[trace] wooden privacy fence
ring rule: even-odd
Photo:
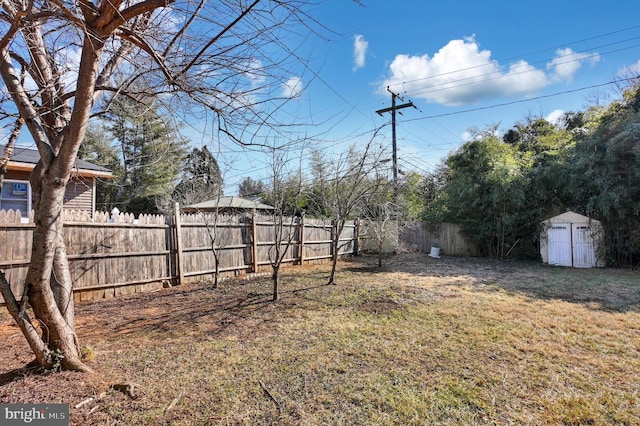
[[[455,256],[479,256],[479,251],[476,245],[465,239],[461,232],[461,228],[460,224],[444,223],[431,226],[416,222],[407,224],[401,228],[399,238],[401,247],[416,250],[426,253],[430,253],[431,247],[435,246],[440,248],[440,254]]]
[[[429,225],[418,222],[399,223],[390,221],[383,227],[380,223],[374,224],[363,221],[359,224],[360,246],[362,252],[378,252],[378,236],[382,235],[382,253],[389,253],[398,249],[419,251],[425,253],[430,253],[432,247],[440,247],[440,254],[454,256],[479,256],[479,251],[475,244],[468,241],[461,233],[461,226],[457,224],[445,223],[434,225]],[[380,231],[384,228],[384,232]]]
[[[209,213],[162,215],[140,215],[137,219],[129,214],[112,215],[96,212],[93,218],[86,212],[65,211],[63,228],[76,300],[100,299],[137,292],[154,290],[166,286],[208,279],[216,272],[216,253],[222,278],[269,271],[276,239],[276,226],[271,215],[249,214],[226,215]],[[300,218],[284,219],[282,245],[287,251],[283,263],[298,264],[323,261],[331,258],[334,248],[332,242],[336,228],[331,220]],[[0,211],[0,267],[5,273],[17,298],[21,296],[30,258],[34,225],[33,220],[26,221],[13,211]],[[339,238],[338,250],[340,255],[355,254],[357,247],[357,221],[347,223]]]

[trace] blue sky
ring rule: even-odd
[[[498,123],[502,133],[527,116],[556,117],[562,112],[583,110],[597,99],[604,101],[615,93],[614,80],[640,73],[640,1],[636,0],[437,0],[310,0],[309,14],[327,28],[320,38],[303,25],[293,29],[293,36],[285,41],[308,66],[294,65],[284,71],[282,93],[292,95],[291,101],[280,112],[286,121],[298,125],[297,134],[315,137],[313,145],[334,156],[354,144],[366,144],[376,128],[386,125],[377,135],[382,144],[391,147],[391,114],[377,115],[376,111],[391,106],[391,97],[388,88],[416,107],[403,109],[397,120],[397,143],[400,170],[428,174],[452,151],[469,139],[469,128],[483,129]],[[232,142],[219,139],[220,134],[210,129],[214,121],[195,120],[181,129],[194,146],[208,145],[223,170],[226,196],[237,193],[239,183],[247,176],[269,182],[269,156],[244,150]]]
[[[401,170],[428,173],[450,152],[465,142],[470,127],[484,128],[498,122],[502,131],[528,116],[554,117],[560,111],[577,111],[611,94],[616,86],[605,84],[630,73],[640,74],[640,2],[633,0],[611,2],[588,0],[471,1],[365,0],[327,0],[312,8],[311,14],[332,31],[328,40],[313,39],[298,53],[307,58],[315,76],[310,71],[292,74],[291,82],[296,84],[297,96],[289,107],[302,121],[317,124],[308,128],[309,134],[322,133],[324,139],[317,144],[329,152],[337,152],[354,143],[366,143],[372,130],[390,121],[390,114],[378,115],[374,111],[391,106],[391,96],[387,87],[415,105],[402,111],[397,128],[398,157]],[[227,195],[233,194],[243,177],[265,178],[268,174],[265,160],[254,155],[246,158],[235,149],[231,155],[223,146],[219,151],[222,157],[232,160],[231,168],[226,173]],[[391,126],[386,126],[381,133],[383,142],[391,145]]]

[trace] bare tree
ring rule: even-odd
[[[279,274],[281,266],[291,252],[294,242],[299,235],[298,228],[300,218],[291,214],[291,204],[295,204],[302,194],[302,173],[299,161],[302,159],[302,149],[294,150],[290,146],[284,149],[273,148],[272,152],[271,165],[271,180],[272,186],[269,201],[273,208],[271,216],[273,224],[273,244],[269,247],[268,256],[272,272],[273,301],[279,300]],[[293,158],[289,157],[295,152],[299,152],[299,157]],[[299,165],[293,170],[289,169],[292,163]]]
[[[209,212],[198,211],[198,214],[205,224],[207,233],[209,239],[212,256],[213,254],[215,264],[214,269],[214,278],[213,287],[217,289],[220,279],[220,256],[222,251],[229,243],[230,237],[229,228],[222,223],[220,223],[224,220],[228,226],[228,222],[224,216],[220,214],[218,203],[213,211]]]
[[[197,120],[213,113],[219,134],[242,144],[253,143],[263,128],[278,126],[275,112],[287,99],[280,97],[280,86],[290,78],[293,61],[301,62],[285,44],[289,24],[315,25],[313,20],[303,13],[304,1],[246,0],[185,1],[181,0],[102,0],[95,3],[89,0],[6,0],[1,3],[0,75],[5,86],[0,98],[0,119],[6,123],[23,122],[38,149],[41,158],[30,178],[35,216],[32,255],[20,304],[3,278],[1,289],[9,310],[28,341],[40,366],[49,367],[59,362],[62,368],[84,371],[89,370],[80,357],[74,323],[73,287],[62,230],[63,197],[91,116],[102,113],[97,107],[109,109],[109,102],[98,102],[110,92],[135,100],[155,96],[165,101],[165,108],[177,108]],[[42,330],[37,330],[27,311],[28,305]]]
[[[366,145],[360,150],[352,146],[347,152],[339,156],[336,160],[327,162],[324,168],[328,181],[324,183],[326,200],[325,204],[335,222],[332,245],[333,245],[331,273],[327,284],[336,284],[335,277],[337,262],[342,246],[340,242],[340,237],[345,227],[347,220],[358,217],[378,194],[388,181],[387,174],[383,161],[388,154],[384,149],[376,144],[375,139],[378,129]]]
[[[398,208],[392,201],[384,201],[380,203],[372,203],[363,209],[363,220],[362,227],[365,231],[360,235],[366,238],[371,239],[375,242],[378,258],[378,267],[382,267],[382,257],[384,250],[385,243],[392,245],[394,249],[398,248],[400,240],[399,239],[400,223],[398,220]]]
[[[191,154],[192,159],[189,163],[182,182],[178,184],[173,194],[174,200],[178,200],[177,205],[181,202],[187,204],[195,204],[206,201],[213,201],[213,207],[206,210],[196,209],[195,213],[204,224],[209,242],[212,255],[214,259],[214,278],[213,287],[217,289],[220,279],[220,257],[223,250],[228,247],[231,240],[230,224],[235,220],[241,220],[238,215],[230,216],[222,213],[220,206],[224,177],[213,157],[205,146],[201,151],[195,147]]]

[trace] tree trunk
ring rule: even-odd
[[[82,363],[74,327],[73,287],[63,237],[62,212],[65,190],[77,157],[77,153],[86,131],[94,98],[100,55],[108,34],[99,35],[92,30],[88,30],[82,44],[82,50],[72,105],[69,100],[58,98],[62,96],[49,61],[48,50],[38,26],[21,27],[33,60],[31,73],[39,72],[42,103],[39,107],[28,94],[12,64],[6,42],[0,50],[0,74],[42,157],[30,176],[35,217],[32,251],[20,307],[5,280],[1,287],[10,312],[20,327],[35,355],[38,363],[45,368],[58,368],[83,371],[91,371]],[[42,331],[40,336],[26,314],[29,305]]]
[[[332,226],[332,265],[330,274],[329,279],[327,285],[336,285],[335,278],[335,273],[337,268],[337,264],[340,246],[339,245],[340,239],[340,235],[344,227],[346,220],[335,220]]]
[[[336,281],[335,280],[335,273],[337,268],[338,252],[338,239],[334,237],[333,240],[333,248],[331,261],[332,261],[331,269],[329,279],[327,283],[327,285],[337,285]]]
[[[39,192],[35,218],[36,225],[33,236],[33,245],[30,263],[25,283],[25,294],[36,318],[42,325],[43,331],[39,341],[33,341],[33,333],[25,334],[31,348],[46,346],[50,352],[44,355],[36,353],[36,357],[40,365],[45,368],[51,368],[58,360],[63,369],[90,371],[88,367],[82,363],[74,329],[73,286],[69,270],[65,247],[62,238],[62,208],[66,182],[56,178],[47,177],[40,182],[34,182],[33,186]]]
[[[219,254],[214,246],[212,246],[212,250],[214,258],[215,264],[215,266],[213,288],[218,288],[219,278],[220,274],[219,267],[220,264],[219,259]]]
[[[273,291],[273,295],[272,300],[276,302],[279,298],[279,267],[277,266],[272,268],[272,277]]]
[[[56,233],[56,244],[53,267],[54,273],[51,278],[52,282],[51,285],[57,305],[67,324],[73,329],[75,329],[75,311],[73,295],[73,285],[69,267],[65,244],[61,232]]]

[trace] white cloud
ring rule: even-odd
[[[282,86],[282,96],[289,98],[295,98],[301,95],[304,89],[302,81],[300,77],[294,76],[287,80]]]
[[[366,53],[368,48],[368,41],[365,40],[363,35],[356,34],[354,37],[354,48],[353,52],[354,62],[353,71],[355,72],[356,70],[365,66],[366,57]]]
[[[545,117],[546,121],[547,121],[555,125],[561,124],[560,123],[561,119],[564,115],[565,113],[566,112],[560,109],[556,109],[550,113]]]
[[[629,66],[624,67],[620,69],[617,73],[617,75],[623,77],[623,78],[636,77],[640,74],[640,60],[637,61],[637,62]]]
[[[266,79],[264,75],[263,64],[260,60],[251,58],[247,61],[246,66],[246,70],[244,74],[249,80],[253,87],[259,87]]]
[[[506,97],[514,98],[532,96],[555,81],[569,81],[584,61],[597,62],[598,58],[597,54],[577,54],[568,49],[559,50],[555,59],[548,64],[546,69],[538,69],[524,60],[519,60],[507,65],[503,65],[491,58],[491,51],[481,49],[474,36],[458,40],[451,40],[431,57],[427,54],[420,56],[412,56],[404,54],[397,55],[390,65],[390,77],[384,81],[380,89],[385,91],[387,86],[400,92],[406,92],[413,98],[420,98],[432,103],[453,106],[476,103],[481,100],[489,98]]]
[[[566,48],[556,50],[556,56],[552,61],[547,64],[547,68],[550,72],[550,76],[554,81],[571,82],[575,74],[581,67],[584,62],[588,62],[592,65],[598,62],[600,58],[599,54],[595,53],[574,53],[571,48]]]

